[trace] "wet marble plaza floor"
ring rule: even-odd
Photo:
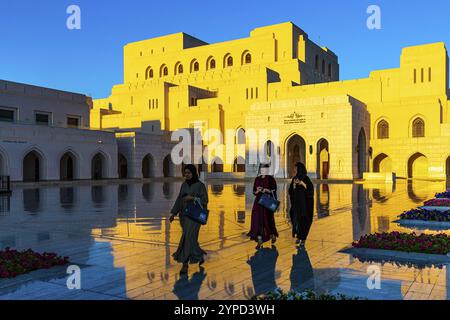
[[[276,288],[301,290],[310,289],[320,292],[337,293],[374,299],[449,299],[450,266],[425,266],[376,261],[361,261],[339,251],[367,233],[397,230],[412,231],[392,223],[401,212],[415,207],[446,188],[446,182],[415,182],[411,184],[401,181],[394,185],[344,184],[316,185],[315,216],[306,250],[297,250],[291,235],[288,213],[289,203],[286,197],[287,182],[279,180],[279,198],[283,200],[276,219],[280,237],[274,247],[268,244],[259,253],[245,235],[249,228],[253,199],[250,182],[230,182],[208,181],[210,218],[208,225],[201,228],[200,245],[209,253],[203,269],[191,265],[188,277],[179,277],[180,266],[172,260],[171,255],[176,249],[181,232],[178,221],[168,223],[169,210],[177,195],[180,182],[161,182],[29,188],[19,187],[14,189],[11,197],[0,197],[0,248],[32,249],[39,252],[48,251],[71,257],[70,262],[81,267],[81,290],[69,290],[66,284],[68,275],[64,266],[38,271],[12,279],[0,280],[0,299],[244,299]],[[374,264],[381,268],[381,289],[371,290],[367,288],[368,267]]]

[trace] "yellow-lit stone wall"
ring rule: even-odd
[[[326,127],[322,128],[320,120],[305,129],[300,126],[278,126],[282,133],[278,143],[281,147],[281,176],[287,172],[284,145],[287,131],[316,139],[334,136],[333,130],[338,130],[341,139],[328,138],[330,159],[329,178],[346,179],[360,178],[361,167],[365,171],[394,171],[398,177],[444,179],[450,170],[446,164],[450,154],[450,116],[448,102],[448,55],[444,42],[410,47],[402,49],[399,68],[374,71],[366,78],[339,82],[339,69],[338,58],[330,49],[321,47],[310,40],[305,32],[290,22],[253,29],[249,37],[220,43],[208,44],[184,33],[179,33],[128,44],[124,48],[124,83],[114,86],[108,98],[95,100],[91,115],[91,127],[131,129],[141,128],[145,122],[159,122],[162,130],[172,131],[182,128],[192,128],[196,122],[201,122],[204,129],[212,128],[221,130],[242,128],[246,129],[275,127],[264,120],[272,114],[291,113],[307,114],[314,108],[315,118],[323,113],[330,115]],[[348,109],[349,102],[335,106],[331,116],[326,105],[321,113],[320,105],[294,104],[285,101],[308,101],[327,100],[347,96],[361,106]],[[317,141],[307,141],[308,171],[321,175],[322,169],[317,167]],[[388,124],[387,135],[380,137],[380,120]],[[360,129],[364,127],[365,143],[357,143]],[[224,164],[224,172],[233,171],[233,164]],[[236,143],[224,137],[223,144]],[[414,137],[412,132],[421,132],[422,137]],[[270,105],[269,109],[257,109],[262,105]],[[365,158],[359,159],[359,152]],[[311,144],[313,149],[311,154],[309,148]],[[247,170],[255,169],[247,165]],[[420,120],[424,128],[420,129]]]

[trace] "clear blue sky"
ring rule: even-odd
[[[211,43],[246,37],[253,28],[287,21],[291,21],[307,32],[312,40],[330,48],[339,55],[342,79],[366,77],[371,70],[398,67],[401,48],[405,46],[442,41],[450,47],[450,0],[372,0],[347,0],[343,1],[327,0],[297,0],[293,1],[277,0],[230,0],[226,1],[208,0],[174,0],[170,1],[136,0],[117,1],[105,0],[0,0],[0,79],[27,83],[83,93],[99,98],[108,96],[113,85],[122,82],[123,77],[122,48],[126,43],[182,31]],[[382,12],[382,30],[372,32],[366,28],[366,9],[371,4],[380,5]],[[82,30],[69,31],[66,27],[66,8],[72,4],[80,5],[82,12]]]

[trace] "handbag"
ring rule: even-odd
[[[199,223],[203,225],[206,225],[208,218],[209,214],[209,210],[204,209],[200,202],[199,198],[195,198],[192,202],[187,205],[183,212],[185,216],[194,221]]]
[[[269,195],[265,193],[261,196],[258,202],[258,204],[269,210],[273,212],[277,211],[280,205],[280,201],[278,201],[274,196],[272,191],[272,196]]]

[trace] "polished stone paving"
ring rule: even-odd
[[[280,287],[286,290],[314,289],[319,292],[337,293],[374,299],[430,299],[445,300],[449,298],[450,266],[421,266],[379,261],[365,262],[339,252],[366,233],[397,230],[434,233],[439,231],[411,229],[399,226],[393,222],[401,212],[415,207],[447,187],[445,182],[415,182],[411,184],[400,181],[395,185],[345,184],[316,185],[315,217],[306,250],[298,250],[292,238],[287,212],[290,205],[286,199],[287,181],[279,180],[279,197],[282,201],[280,211],[275,215],[280,237],[274,247],[268,244],[257,253],[254,244],[244,236],[249,228],[252,203],[251,182],[232,182],[208,181],[210,200],[210,222],[201,229],[200,242],[208,254],[204,268],[192,265],[186,278],[178,274],[180,266],[171,259],[171,255],[176,249],[181,232],[178,221],[168,223],[168,212],[177,195],[180,182],[160,182],[30,188],[18,187],[14,189],[11,197],[0,197],[0,248],[32,249],[40,252],[50,251],[70,257],[71,263],[81,268],[81,290],[69,290],[66,284],[69,276],[65,267],[36,271],[14,279],[0,280],[0,299],[89,299],[98,300],[121,299],[244,299]],[[370,290],[367,285],[368,268],[374,265],[379,266],[381,273],[381,288]]]

